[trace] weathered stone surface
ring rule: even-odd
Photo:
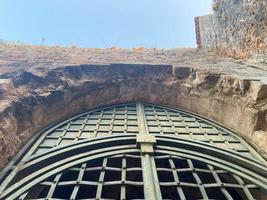
[[[178,79],[185,79],[187,78],[192,74],[193,70],[192,68],[188,67],[175,67],[174,70],[175,77]]]
[[[177,107],[193,112],[214,120],[234,130],[256,147],[264,155],[267,151],[267,121],[266,117],[267,109],[267,102],[265,78],[267,77],[266,67],[259,63],[253,63],[257,68],[252,70],[247,63],[252,62],[248,60],[238,60],[217,57],[199,50],[189,49],[160,50],[152,49],[145,49],[141,52],[133,50],[116,49],[110,50],[76,49],[52,48],[44,47],[40,54],[32,56],[32,49],[38,51],[42,47],[19,46],[1,47],[0,72],[0,167],[4,166],[22,147],[34,134],[47,126],[79,113],[101,106],[113,104],[140,101]],[[99,63],[100,60],[112,63],[108,64]],[[115,64],[119,61],[124,64]],[[15,57],[14,53],[21,56]]]
[[[254,55],[255,58],[263,62],[267,62],[267,0],[213,0],[213,6],[214,14],[199,17],[200,44],[202,48],[211,50],[231,56],[239,57],[244,57]]]

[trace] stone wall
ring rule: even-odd
[[[244,138],[257,146],[260,151],[267,152],[266,111],[259,103],[263,98],[258,95],[265,90],[254,82],[240,80],[230,76],[219,73],[185,67],[174,68],[170,65],[145,65],[114,64],[110,65],[91,65],[69,66],[40,73],[28,70],[23,72],[1,75],[2,81],[0,85],[2,100],[6,99],[6,105],[2,104],[0,114],[0,166],[2,166],[17,153],[34,134],[47,126],[66,118],[91,109],[101,106],[113,104],[139,101],[181,108],[204,116],[217,121],[236,131]]]
[[[139,101],[184,109],[216,121],[233,130],[256,148],[264,156],[267,152],[267,74],[266,68],[260,63],[253,63],[249,61],[218,57],[197,49],[175,49],[171,50],[151,49],[136,50],[114,49],[88,49],[23,46],[0,46],[0,168],[15,156],[26,143],[39,131],[48,126],[67,118],[94,108],[107,105]],[[112,64],[101,64],[100,61],[110,62]]]
[[[255,54],[261,58],[265,56],[265,62],[267,58],[267,0],[213,0],[213,6],[214,14],[203,16],[196,19],[199,23],[199,27],[200,41],[199,47],[210,50],[215,50],[220,53],[226,54],[230,56],[241,57],[245,57],[255,55]]]

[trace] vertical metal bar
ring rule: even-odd
[[[75,139],[75,141],[78,141],[81,136],[84,129],[89,119],[88,120],[89,116],[90,115],[87,115],[84,120],[83,123],[82,123],[77,135]]]
[[[93,137],[96,138],[97,137],[97,133],[99,129],[100,124],[103,116],[104,111],[102,109],[101,111],[98,119],[94,130]]]
[[[116,109],[114,108],[112,112],[112,114],[109,128],[109,134],[111,137],[112,134],[115,121]]]
[[[144,109],[143,104],[139,103],[136,104],[137,108],[137,114],[138,122],[139,134],[148,134],[147,125],[146,123]]]
[[[144,193],[145,199],[150,200],[157,200],[162,199],[161,195],[159,182],[158,178],[157,173],[155,162],[153,157],[148,154],[144,154],[141,159],[142,163],[143,176],[144,188]]]
[[[191,160],[187,159],[188,164],[190,169],[191,169],[193,176],[197,184],[203,198],[204,199],[209,199],[206,191],[201,180],[195,170],[195,168]]]
[[[177,184],[177,189],[179,196],[181,200],[186,200],[186,198],[182,188],[180,185],[180,181],[178,176],[176,167],[175,166],[174,162],[172,158],[169,158],[169,162],[172,172],[174,180]]]
[[[153,108],[153,112],[155,116],[157,125],[160,132],[160,134],[164,134],[163,131],[160,121],[159,117],[156,111],[155,107],[151,107]]]
[[[144,196],[146,200],[161,200],[162,198],[161,194],[159,181],[158,179],[156,166],[153,154],[154,136],[150,135],[149,134],[145,117],[144,109],[143,104],[139,103],[137,103],[137,112],[138,122],[139,134],[137,137],[137,143],[140,144],[141,152],[142,173],[143,173],[144,192]],[[139,140],[138,141],[138,136],[144,136]]]
[[[234,179],[236,180],[241,187],[246,196],[248,200],[254,200],[253,196],[252,195],[245,183],[241,178],[234,174],[233,175]]]
[[[96,196],[96,200],[100,200],[101,199],[102,191],[104,180],[105,172],[107,164],[107,158],[104,158],[103,161],[102,168],[99,179],[97,189]]]
[[[180,119],[181,117],[181,122],[183,125],[186,131],[187,134],[188,132],[188,134],[190,138],[190,139],[194,139],[194,135],[193,134],[188,126],[187,122],[186,124],[184,117],[183,119],[183,115],[182,117],[180,113],[179,114]]]
[[[47,199],[52,198],[55,191],[60,178],[61,178],[62,174],[62,173],[58,174],[57,174],[51,186],[47,195]]]
[[[121,194],[120,199],[122,200],[126,200],[126,188],[125,184],[126,180],[126,159],[125,155],[122,159],[122,165],[121,178],[122,182],[121,189]]]
[[[170,125],[173,132],[174,133],[177,135],[179,135],[179,134],[176,128],[175,127],[170,115],[168,111],[166,110],[164,110],[164,112],[168,120]]]
[[[220,189],[223,194],[226,198],[228,200],[233,200],[232,196],[231,196],[227,190],[224,188],[226,187],[221,187],[222,186],[223,186],[223,184],[217,172],[216,171],[215,169],[214,171],[214,167],[210,165],[207,165],[216,182],[221,188]]]
[[[80,187],[80,183],[82,180],[86,167],[86,163],[82,164],[82,165],[79,171],[79,174],[77,178],[76,184],[73,190],[71,195],[70,200],[72,200],[76,199],[76,197]]]
[[[125,110],[124,113],[125,111],[124,116],[124,134],[127,134],[128,125],[127,127],[128,119],[128,108],[129,107],[125,106]]]
[[[28,193],[26,191],[26,193],[20,196],[18,200],[24,200],[26,197]]]
[[[198,124],[198,128],[204,136],[205,140],[208,141],[209,141],[209,137],[207,133],[205,128],[203,128],[201,123],[199,123],[196,119],[196,124]]]

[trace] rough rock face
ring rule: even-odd
[[[244,57],[255,54],[263,59],[267,57],[267,0],[213,0],[213,6],[214,14],[204,16],[199,18],[199,26],[201,47],[205,49],[209,49],[232,56],[240,57]]]
[[[39,51],[42,47],[19,46],[1,47],[0,69],[0,167],[4,166],[23,146],[36,133],[49,125],[90,109],[106,105],[138,101],[178,107],[201,115],[216,121],[234,130],[253,145],[264,155],[267,151],[267,87],[265,78],[267,77],[266,66],[251,60],[235,60],[227,58],[217,58],[212,55],[193,49],[158,50],[152,49],[134,50],[112,49],[108,50],[50,48],[46,47],[37,55],[32,55],[32,49]],[[100,60],[112,63],[110,64],[99,64]]]

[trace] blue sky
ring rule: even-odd
[[[195,47],[194,17],[211,13],[211,0],[0,0],[0,39],[14,42],[19,41],[24,43],[37,44],[42,44],[42,38],[45,38],[44,45],[58,45],[69,46],[74,45],[82,47],[93,47],[102,48],[115,46],[128,48],[137,47],[175,48],[176,47]]]

